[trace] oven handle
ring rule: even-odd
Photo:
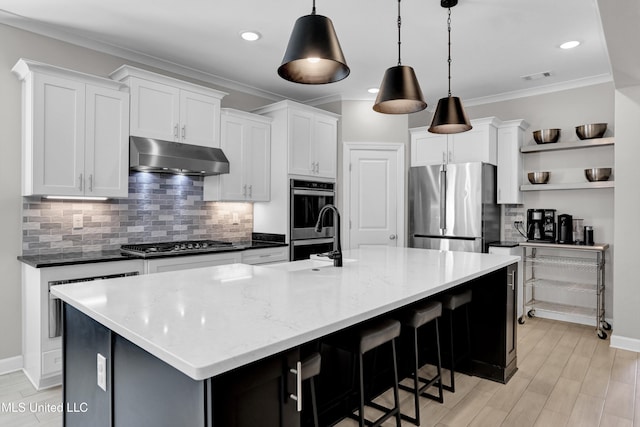
[[[292,189],[293,195],[318,196],[332,196],[336,193],[332,190],[316,190],[298,189],[294,188]]]
[[[329,243],[333,243],[334,239],[332,238],[324,238],[320,239],[312,239],[296,240],[292,240],[291,243],[294,246],[305,246],[312,245]]]

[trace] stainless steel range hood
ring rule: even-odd
[[[186,144],[142,137],[130,136],[130,170],[169,173],[187,175],[208,176],[229,173],[229,162],[221,149]]]

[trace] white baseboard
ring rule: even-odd
[[[22,356],[17,356],[13,357],[4,359],[0,359],[0,375],[1,375],[20,370],[23,368],[23,360]]]
[[[610,345],[611,347],[636,352],[640,352],[640,339],[630,338],[624,337],[613,334],[611,337]]]

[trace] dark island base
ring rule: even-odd
[[[257,425],[294,427],[312,425],[308,385],[303,383],[303,411],[296,412],[296,402],[288,396],[296,393],[295,375],[290,372],[295,363],[311,351],[321,351],[323,358],[322,371],[317,381],[320,425],[332,425],[357,407],[352,378],[352,360],[349,354],[330,345],[331,337],[326,337],[204,381],[195,381],[65,303],[63,345],[64,353],[63,384],[63,399],[67,408],[85,407],[87,411],[65,412],[64,426],[115,426],[253,427]],[[516,263],[458,286],[455,290],[473,289],[473,300],[470,307],[471,325],[471,354],[456,368],[460,371],[506,384],[516,370]],[[365,367],[376,374],[367,376],[371,380],[367,394],[373,397],[389,388],[391,381],[387,352],[382,350],[365,355]],[[412,357],[402,336],[399,344],[400,378],[409,376]],[[97,352],[107,358],[107,392],[97,386]],[[448,346],[445,318],[440,324],[443,352]],[[454,346],[464,352],[466,337],[458,332]],[[464,332],[464,316],[456,316],[456,330]],[[425,348],[424,362],[433,360],[433,355]],[[443,366],[448,367],[447,355],[443,355]],[[384,316],[398,316],[400,309]],[[430,328],[424,328],[423,334],[431,334]],[[423,342],[434,342],[427,335]]]

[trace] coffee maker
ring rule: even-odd
[[[566,214],[558,215],[558,238],[557,243],[562,244],[573,244],[573,219],[571,215]]]
[[[555,242],[556,235],[555,214],[555,210],[551,209],[527,209],[527,240],[532,241]]]

